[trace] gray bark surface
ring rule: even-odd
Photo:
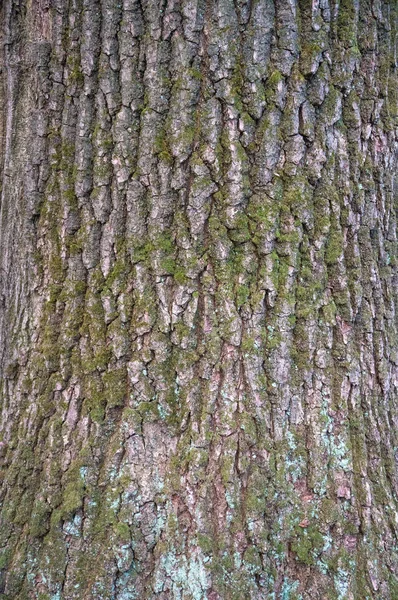
[[[6,600],[241,600],[398,600],[398,530],[397,149],[397,2],[390,0],[5,0],[0,7],[0,182],[0,598]]]

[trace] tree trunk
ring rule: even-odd
[[[0,296],[1,440],[0,598],[54,600],[201,600],[398,599],[398,481],[397,190],[397,2],[386,0],[2,0],[1,15],[0,129],[1,133]]]

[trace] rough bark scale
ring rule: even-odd
[[[398,599],[397,394],[397,198],[395,181],[397,164],[397,2],[388,0],[3,0],[1,10],[1,197],[0,252],[1,459],[0,597],[7,600],[140,599]]]

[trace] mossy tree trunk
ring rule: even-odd
[[[397,2],[390,0],[4,0],[1,6],[0,130],[1,134],[0,294],[1,442],[0,598],[55,600],[201,600],[398,599],[398,487],[397,190]]]

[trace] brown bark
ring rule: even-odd
[[[53,600],[216,599],[398,599],[397,512],[397,152],[397,3],[393,0],[53,0],[4,0],[1,7],[0,146],[0,387],[1,391],[0,486],[0,598]]]

